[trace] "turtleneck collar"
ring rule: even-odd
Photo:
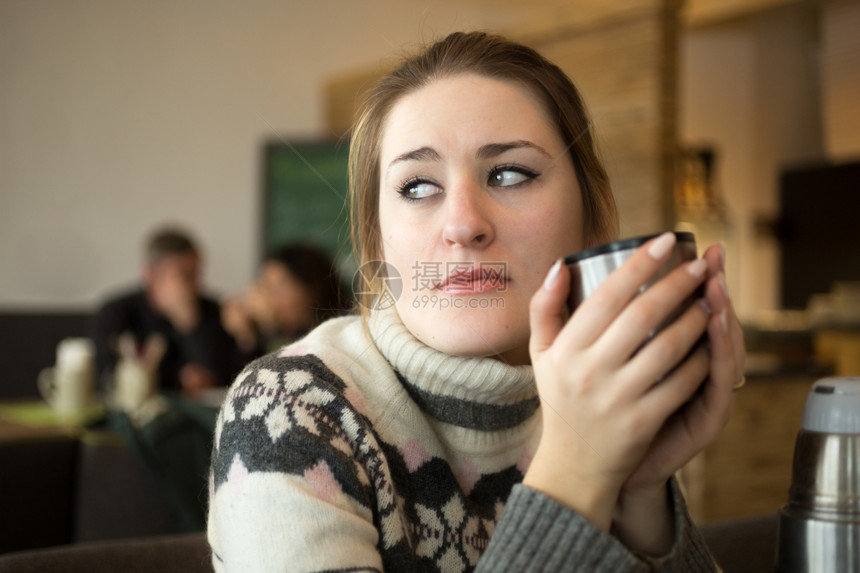
[[[373,312],[368,319],[368,327],[378,349],[395,370],[406,389],[423,410],[440,421],[472,429],[491,431],[513,427],[528,419],[538,407],[539,403],[531,366],[512,366],[494,358],[453,356],[436,350],[417,340],[401,321],[394,308]]]

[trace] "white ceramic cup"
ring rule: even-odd
[[[43,398],[60,414],[78,414],[92,404],[93,400],[95,373],[95,351],[93,342],[86,338],[68,338],[62,340],[57,347],[57,357],[55,366],[46,368],[41,371],[38,378],[38,388]]]

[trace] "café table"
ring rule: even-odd
[[[38,398],[0,403],[0,553],[18,550],[125,536],[200,531],[205,518],[206,477],[212,433],[223,390],[203,393],[195,399],[188,399],[177,393],[160,395],[166,409],[142,425],[123,414],[97,405],[76,417],[60,417]]]

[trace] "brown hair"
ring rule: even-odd
[[[344,314],[351,308],[349,297],[344,289],[340,275],[334,262],[324,250],[313,245],[296,243],[283,246],[271,252],[264,258],[263,263],[277,263],[290,272],[305,288],[310,295],[313,314],[314,326],[332,317]]]
[[[177,255],[181,255],[189,253],[199,255],[199,250],[194,241],[188,233],[177,227],[162,227],[152,232],[147,239],[144,251],[145,262],[153,266],[158,264],[168,256]]]
[[[367,95],[352,132],[349,159],[349,191],[352,241],[360,265],[382,258],[378,205],[380,178],[380,145],[386,116],[400,98],[442,78],[469,73],[524,85],[542,101],[549,118],[554,122],[567,149],[576,172],[582,195],[585,244],[590,246],[614,239],[617,233],[617,210],[605,170],[597,154],[591,132],[591,123],[578,91],[563,71],[532,49],[515,43],[501,37],[480,32],[456,32],[437,42],[419,54],[403,61],[398,68],[382,79]],[[363,309],[370,308],[371,299],[380,285],[369,285],[360,302]]]

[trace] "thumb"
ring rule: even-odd
[[[542,285],[533,296],[530,303],[530,351],[533,363],[536,356],[550,347],[563,327],[567,318],[566,298],[569,291],[570,275],[563,263],[563,259],[558,259],[551,268]]]

